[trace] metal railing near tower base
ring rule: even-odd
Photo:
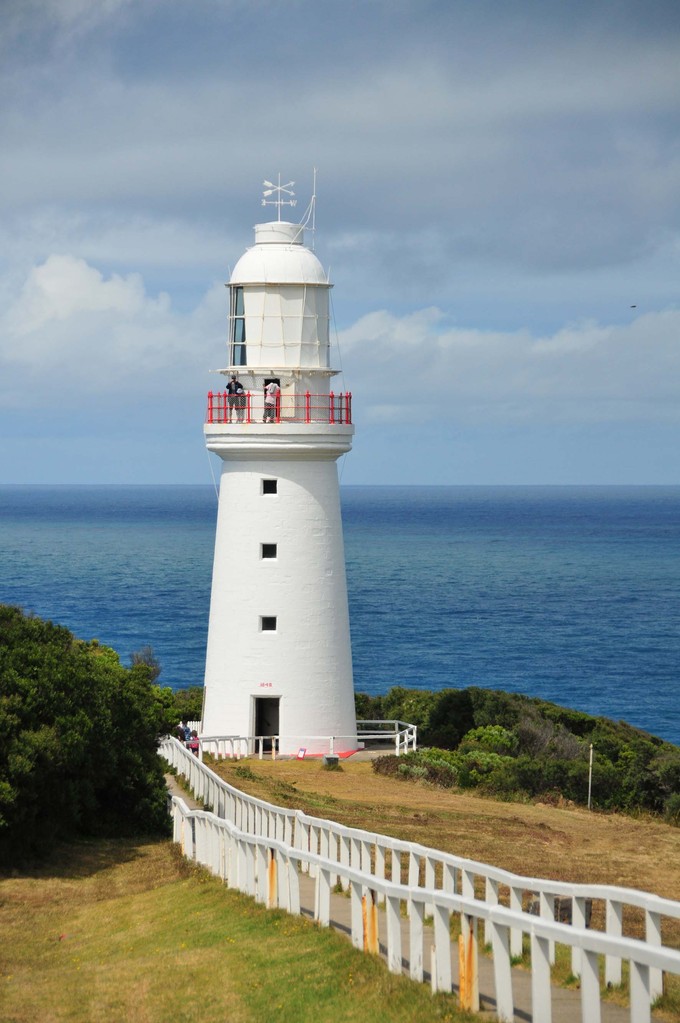
[[[417,726],[394,719],[378,720],[357,720],[357,735],[360,740],[371,745],[394,744],[397,756],[417,749]]]
[[[209,392],[207,399],[206,424],[234,424],[270,423],[352,425],[352,392],[321,394],[306,393],[294,395],[280,393],[273,404],[267,404],[262,392],[246,392],[241,395],[231,395],[226,392]]]
[[[351,939],[357,948],[371,948],[374,923],[364,907],[382,905],[386,915],[387,964],[391,972],[401,973],[403,956],[408,959],[411,979],[422,981],[429,963],[433,990],[452,991],[452,915],[460,918],[464,959],[471,967],[464,993],[466,1008],[479,1008],[476,966],[482,935],[492,954],[494,1011],[497,1021],[512,1021],[514,1014],[512,958],[523,954],[525,936],[528,940],[533,1023],[552,1023],[551,969],[557,943],[571,948],[571,973],[580,980],[581,1023],[601,1023],[600,961],[603,956],[605,985],[621,985],[624,961],[629,967],[630,1023],[651,1023],[650,1005],[663,993],[663,972],[680,975],[680,952],[662,943],[662,922],[680,919],[680,903],[640,891],[604,885],[575,884],[520,876],[476,861],[269,804],[232,787],[190,753],[177,739],[166,737],[158,750],[209,810],[189,810],[183,799],[172,798],[174,838],[187,856],[204,865],[228,884],[268,905],[300,914],[300,874],[307,874],[315,883],[315,919],[323,926],[329,926],[331,893],[336,883],[351,896]],[[644,939],[624,935],[622,925],[636,915],[644,920]],[[598,930],[586,927],[588,901],[604,927]],[[408,913],[408,947],[402,947],[401,911]],[[424,921],[432,917],[433,944],[426,949]],[[569,923],[556,910],[557,899],[570,905]],[[530,911],[538,899],[538,916]]]
[[[219,759],[239,759],[250,756],[255,756],[262,760],[265,755],[275,758],[281,749],[283,737],[285,748],[314,749],[315,755],[327,754],[334,755],[337,749],[342,747],[343,740],[354,739],[354,736],[297,735],[293,734],[260,736],[219,735],[215,736],[199,734],[199,758],[205,753]],[[360,743],[374,747],[393,747],[397,756],[417,749],[417,726],[396,720],[357,721],[357,737]]]

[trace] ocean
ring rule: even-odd
[[[434,690],[472,685],[524,693],[590,713],[626,721],[680,745],[680,487],[348,487],[341,488],[356,690],[378,695],[397,685]],[[115,649],[127,664],[132,652],[150,644],[163,667],[159,683],[175,687],[202,684],[208,616],[217,498],[211,486],[42,486],[0,485],[0,599],[66,626],[82,639],[96,638]]]

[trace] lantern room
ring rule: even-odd
[[[304,385],[318,392],[322,378],[329,378],[334,372],[330,367],[329,344],[329,291],[331,286],[320,262],[314,253],[304,245],[304,228],[299,224],[278,221],[255,226],[255,243],[239,260],[230,278],[229,365],[227,372],[237,371],[242,380],[252,379],[253,386],[257,386],[261,377],[275,375],[281,378],[281,385],[285,388],[284,380],[304,380]]]

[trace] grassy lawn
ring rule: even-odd
[[[0,1019],[5,1023],[109,1023],[129,1019],[139,1023],[190,1023],[207,1018],[222,1023],[259,1023],[263,1020],[320,1023],[385,1023],[415,1020],[459,1022],[473,1017],[456,1012],[453,996],[432,996],[428,988],[389,974],[381,960],[356,951],[344,937],[282,912],[269,912],[183,860],[168,841],[148,844],[122,841],[65,846],[44,868],[0,879],[0,923],[3,937],[0,955]]]

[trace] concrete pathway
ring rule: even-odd
[[[512,971],[513,994],[515,1007],[514,1021],[518,1023],[545,1023],[545,1016],[532,1014],[531,995],[531,975],[529,971],[515,967]],[[552,986],[552,1023],[582,1023],[580,990],[566,989]],[[493,1020],[495,1007],[493,970],[490,958],[480,953],[479,963],[480,1019]],[[351,907],[349,897],[343,894],[331,893],[330,924],[335,930],[351,939]],[[300,894],[302,915],[310,919],[314,918],[315,881],[306,874],[300,874]],[[601,1009],[601,1023],[630,1023],[630,1014],[627,1008],[603,1003]],[[409,975],[409,919],[403,918],[401,923],[403,956],[402,967],[405,974]],[[166,779],[170,793],[181,797],[190,808],[198,808],[198,804],[183,790],[173,776],[167,774]],[[386,960],[386,919],[384,911],[380,909],[378,913],[381,956]],[[458,969],[457,946],[452,942],[452,973],[454,994],[458,992]],[[432,929],[425,926],[424,949],[430,947],[434,939]],[[426,971],[425,978],[428,984],[431,976]]]

